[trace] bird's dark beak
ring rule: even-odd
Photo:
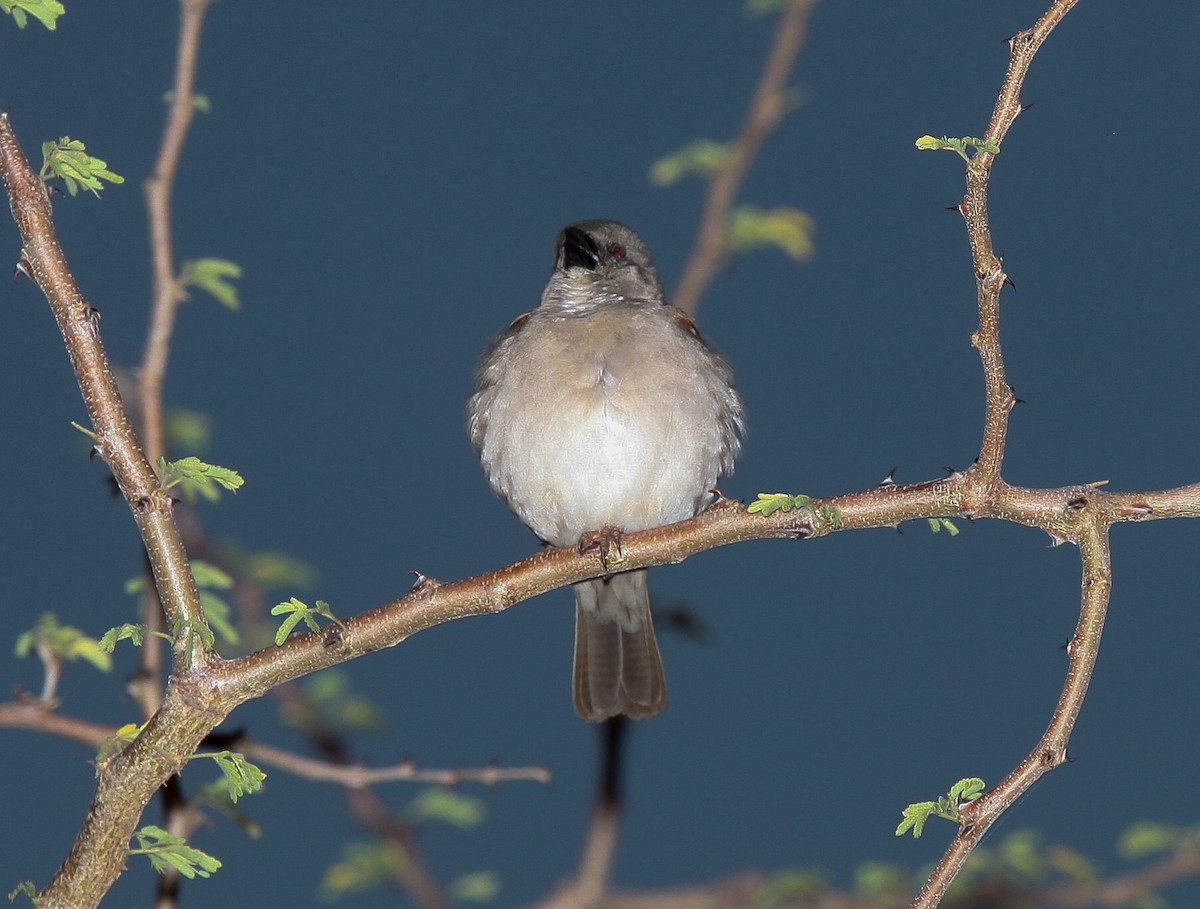
[[[596,269],[599,258],[599,251],[593,238],[586,232],[579,228],[571,226],[564,229],[560,235],[559,244],[559,257],[558,267],[563,270],[578,267],[591,271]]]

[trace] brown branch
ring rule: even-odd
[[[153,300],[151,322],[139,377],[140,396],[145,449],[152,464],[164,455],[162,392],[177,306],[185,298],[176,278],[171,229],[171,198],[178,165],[189,128],[195,113],[194,90],[200,39],[204,17],[210,0],[181,0],[181,20],[177,46],[173,94],[158,158],[153,173],[144,186],[150,228],[153,269]]]
[[[976,277],[980,324],[971,341],[980,353],[985,379],[986,409],[979,467],[984,482],[993,482],[999,479],[1007,432],[1008,416],[1016,400],[1007,379],[999,340],[1000,294],[1008,278],[992,244],[988,212],[988,184],[995,155],[980,149],[972,158],[967,168],[967,191],[958,208],[966,223]],[[1032,28],[1009,39],[1010,57],[1008,68],[984,140],[1001,144],[1013,123],[1023,110],[1020,95],[1029,66],[1045,39],[1078,0],[1056,0]]]
[[[788,109],[786,82],[806,37],[808,20],[816,0],[790,0],[780,17],[772,46],[740,132],[733,144],[728,161],[712,174],[699,229],[693,248],[672,299],[674,305],[692,314],[697,310],[701,297],[729,256],[728,223],[731,209],[748,170],[766,138],[772,133]]]
[[[318,782],[332,782],[349,788],[358,789],[379,783],[402,781],[427,783],[445,786],[454,786],[466,782],[480,783],[488,786],[503,782],[520,781],[549,782],[551,778],[549,770],[543,767],[499,767],[427,769],[418,767],[410,760],[389,767],[371,768],[356,764],[332,763],[311,758],[251,740],[241,740],[231,746],[255,762],[274,767],[296,776]]]
[[[171,624],[196,628],[205,623],[195,585],[173,515],[171,498],[159,487],[158,479],[143,453],[122,402],[99,333],[100,314],[84,298],[71,273],[56,234],[49,195],[42,181],[30,166],[12,130],[8,114],[0,112],[0,167],[15,221],[22,235],[21,266],[45,294],[61,331],[95,432],[95,449],[109,467],[131,509],[148,555],[158,591]],[[182,634],[173,654],[178,668],[204,657],[197,645],[186,651]]]
[[[1066,679],[1048,728],[1033,750],[998,786],[961,809],[962,821],[956,837],[913,902],[914,909],[931,909],[939,904],[949,886],[990,827],[1040,776],[1066,762],[1069,737],[1083,704],[1098,652],[1111,586],[1108,530],[1112,521],[1104,508],[1094,508],[1095,494],[1083,494],[1066,506],[1088,516],[1075,537],[1059,537],[1079,543],[1082,558],[1083,590],[1080,620],[1071,642]],[[984,374],[986,402],[983,439],[979,458],[971,470],[989,500],[989,490],[1004,491],[1001,472],[1009,415],[1016,400],[1006,376],[999,331],[1001,292],[1008,279],[993,249],[987,206],[989,177],[995,155],[980,148],[967,166],[967,192],[959,207],[967,227],[976,278],[980,324],[971,341],[979,352]],[[984,140],[999,145],[1023,108],[1019,97],[1030,65],[1040,46],[1077,0],[1056,0],[1032,28],[1010,39],[1010,63]]]
[[[551,774],[545,767],[420,768],[410,760],[390,767],[375,768],[317,760],[244,737],[239,737],[228,743],[228,749],[241,753],[252,762],[275,768],[301,778],[322,782],[332,782],[348,788],[361,788],[383,782],[414,782],[450,786],[471,782],[490,786],[501,782],[519,781],[550,782]],[[26,698],[0,704],[0,727],[19,728],[39,731],[76,741],[95,749],[114,736],[117,728],[59,714],[52,705],[35,698]]]

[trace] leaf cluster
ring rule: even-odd
[[[139,846],[129,849],[129,855],[146,855],[157,872],[163,873],[173,868],[188,880],[197,877],[207,878],[223,865],[218,859],[188,845],[186,840],[154,825],[147,825],[133,835]]]
[[[915,838],[919,838],[922,834],[926,823],[931,816],[938,816],[956,823],[960,822],[959,806],[963,803],[977,799],[985,789],[984,780],[977,778],[964,778],[955,783],[946,795],[940,796],[937,800],[911,804],[903,810],[903,819],[896,829],[895,836],[901,836],[911,829]]]
[[[168,461],[160,456],[157,465],[164,490],[179,486],[190,501],[194,501],[197,496],[212,502],[219,501],[221,488],[236,493],[244,484],[244,480],[237,471],[208,463],[192,455],[176,461]]]
[[[83,659],[102,671],[108,671],[111,667],[110,649],[105,648],[102,641],[90,637],[76,627],[60,625],[56,615],[46,611],[33,628],[19,635],[15,644],[15,654],[22,659],[35,650],[53,659],[71,661]]]
[[[121,185],[125,178],[109,170],[106,161],[89,155],[83,142],[65,136],[56,141],[44,142],[42,146],[43,163],[39,176],[44,180],[54,176],[61,179],[70,195],[76,195],[80,187],[86,188],[98,197],[103,187],[102,180]]]

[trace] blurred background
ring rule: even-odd
[[[706,187],[695,177],[664,189],[648,182],[651,164],[697,138],[732,139],[757,81],[775,23],[733,3],[293,3],[216,3],[206,23],[197,89],[212,101],[188,138],[174,203],[178,258],[227,257],[246,269],[235,314],[198,291],[181,313],[167,381],[167,404],[208,414],[214,431],[206,459],[240,470],[245,489],[198,511],[210,535],[253,552],[284,551],[318,569],[313,587],[275,591],[268,605],[294,594],[349,616],[404,594],[413,571],[459,579],[531,555],[536,541],[488,491],[461,424],[475,360],[496,333],[539,300],[559,227],[580,218],[617,218],[640,231],[671,292],[692,245]],[[685,606],[709,631],[704,642],[662,632],[672,707],[633,729],[614,886],[633,890],[705,882],[751,869],[817,868],[847,886],[864,860],[920,867],[938,857],[953,827],[933,821],[920,841],[892,835],[905,804],[935,797],[964,775],[997,782],[1039,738],[1057,699],[1078,607],[1078,553],[1026,528],[987,520],[934,536],[925,523],[806,542],[759,542],[710,552],[651,575],[658,608]],[[898,482],[917,482],[972,463],[983,418],[973,275],[961,218],[962,162],[953,154],[916,151],[917,136],[982,134],[1008,62],[1006,38],[1036,21],[1044,0],[930,3],[819,4],[792,80],[803,97],[754,162],[739,201],[802,209],[815,219],[815,257],[803,264],[772,248],[737,256],[707,291],[697,320],[732,363],[748,409],[750,436],[727,496],[783,491],[828,495],[872,486],[896,466]],[[1196,5],[1080,3],[1037,57],[992,182],[993,239],[1018,290],[1004,292],[1003,345],[1017,395],[1004,476],[1037,487],[1108,479],[1114,489],[1154,489],[1197,481],[1195,346],[1200,327],[1189,260],[1200,217],[1189,162],[1197,131]],[[423,827],[422,849],[439,880],[486,869],[501,881],[495,905],[518,906],[542,897],[577,868],[593,794],[599,738],[571,709],[572,597],[560,590],[496,616],[445,625],[343,668],[354,690],[386,711],[385,727],[353,738],[354,757],[370,764],[548,766],[554,782],[461,787],[487,805],[482,825]],[[1197,525],[1177,521],[1115,529],[1113,606],[1097,672],[1065,767],[1039,783],[993,836],[1031,827],[1120,870],[1114,842],[1132,820],[1196,823],[1200,802],[1190,776],[1196,747]],[[55,33],[0,21],[0,102],[34,161],[42,140],[78,136],[127,183],[55,204],[60,237],[117,364],[141,360],[151,279],[141,183],[153,167],[172,75],[177,5],[73,3]],[[137,530],[71,421],[87,422],[58,333],[38,289],[25,279],[0,287],[6,534],[0,557],[10,640],[48,611],[94,635],[138,615],[122,584],[142,570]],[[316,905],[323,872],[362,831],[347,817],[341,790],[270,770],[265,791],[240,804],[265,830],[252,841],[222,820],[193,839],[225,864],[211,880],[187,885],[183,900],[231,904],[269,873],[272,904]],[[71,844],[93,792],[90,750],[37,733],[3,729],[1,794],[9,815],[0,886],[47,881]],[[72,663],[59,689],[63,713],[118,725],[139,719],[123,685],[137,658],[124,643],[108,676]],[[300,752],[307,744],[267,698],[238,709],[229,725]],[[152,871],[136,858],[108,902],[139,907],[152,901]],[[6,689],[40,689],[41,666],[0,646]],[[393,783],[382,794],[401,812],[419,788]],[[0,249],[17,262],[17,230],[0,223]],[[393,891],[355,897],[355,906],[396,905]],[[185,789],[212,778],[213,768],[189,767]],[[1182,905],[1200,896],[1194,883],[1167,892]]]

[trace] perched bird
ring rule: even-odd
[[[558,234],[553,271],[538,308],[517,318],[482,357],[467,411],[468,433],[492,488],[542,541],[558,546],[619,542],[620,535],[691,518],[709,505],[717,478],[731,473],[743,436],[743,407],[727,363],[702,340],[687,313],[665,303],[661,281],[645,243],[631,228],[611,220],[572,223]],[[651,617],[645,570],[636,570],[575,584],[576,628],[573,689],[575,709],[584,720],[599,721],[618,714],[647,719],[667,705],[666,684]]]

